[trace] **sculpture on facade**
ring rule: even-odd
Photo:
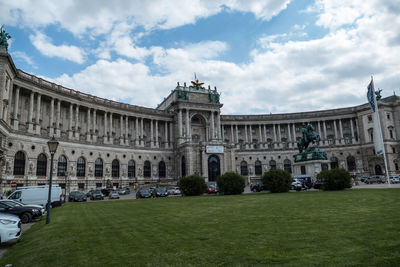
[[[5,47],[7,51],[8,47],[8,41],[11,37],[3,28],[3,26],[1,26],[0,31],[0,47]]]
[[[379,90],[375,91],[376,99],[378,101],[383,97],[381,95],[382,89],[377,89]]]

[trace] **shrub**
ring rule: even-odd
[[[220,192],[227,195],[240,194],[244,191],[245,185],[245,181],[244,177],[234,172],[227,172],[221,176],[220,175],[217,179],[217,183],[219,192]]]
[[[192,176],[187,176],[183,177],[178,181],[178,185],[183,195],[189,196],[193,196],[200,195],[205,191],[206,185],[204,180],[205,179],[198,175],[190,175]]]
[[[272,192],[272,193],[287,192],[290,190],[291,184],[293,179],[290,173],[286,171],[277,169],[273,169],[265,173],[264,174],[262,178],[264,184],[266,188]]]
[[[341,168],[336,168],[334,169],[328,170],[320,172],[317,176],[317,180],[319,180],[323,181],[323,184],[322,189],[325,190],[343,190],[343,189],[351,187],[351,177],[350,173],[346,170]]]

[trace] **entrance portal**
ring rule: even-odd
[[[375,175],[383,175],[383,173],[382,169],[380,165],[376,165],[375,168]]]
[[[218,156],[216,155],[210,155],[208,159],[208,179],[211,183],[212,182],[216,181],[217,177],[220,176],[221,173],[220,168],[220,160]]]

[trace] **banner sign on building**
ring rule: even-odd
[[[224,153],[224,146],[206,146],[206,153]]]

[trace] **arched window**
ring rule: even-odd
[[[272,149],[272,139],[268,138],[267,141],[267,145],[269,149]]]
[[[37,160],[37,164],[36,175],[39,176],[46,176],[47,168],[47,158],[45,154],[41,153],[38,157]]]
[[[260,161],[258,159],[255,163],[255,175],[262,175],[262,165]]]
[[[116,159],[115,158],[112,162],[112,177],[115,178],[119,178],[119,169],[120,171],[119,161]]]
[[[102,177],[103,175],[103,160],[101,158],[97,158],[95,162],[95,177]]]
[[[271,170],[272,169],[276,169],[276,161],[274,160],[270,160],[269,165]]]
[[[185,158],[186,157],[182,156],[181,161],[181,176],[184,177],[186,176],[186,165]]]
[[[135,177],[135,162],[134,160],[130,160],[128,163],[128,177],[130,178]]]
[[[331,161],[330,165],[331,163],[331,169],[337,168],[339,167],[338,164],[338,159],[335,157],[333,157],[329,160]]]
[[[159,177],[161,178],[165,178],[166,176],[166,166],[164,161],[160,161],[159,164]]]
[[[81,158],[78,158],[77,163],[77,171],[76,175],[79,177],[81,177],[85,176],[85,159],[83,157],[79,157]]]
[[[356,166],[355,159],[353,156],[348,156],[347,159],[347,163],[348,171],[354,171],[356,170]]]
[[[290,172],[288,173],[292,173],[291,165],[291,161],[289,159],[285,159],[284,162],[284,170]]]
[[[144,163],[143,174],[144,172],[144,177],[151,177],[151,165],[150,161],[145,161]]]
[[[242,161],[240,164],[240,167],[241,175],[246,176],[248,175],[248,168],[247,163],[246,161]]]
[[[24,175],[25,171],[25,155],[22,151],[18,151],[15,155],[14,162],[14,170],[13,174],[16,175]]]
[[[60,155],[62,156],[59,156],[58,161],[57,176],[64,176],[66,175],[67,167],[67,160],[65,156],[64,155]]]

